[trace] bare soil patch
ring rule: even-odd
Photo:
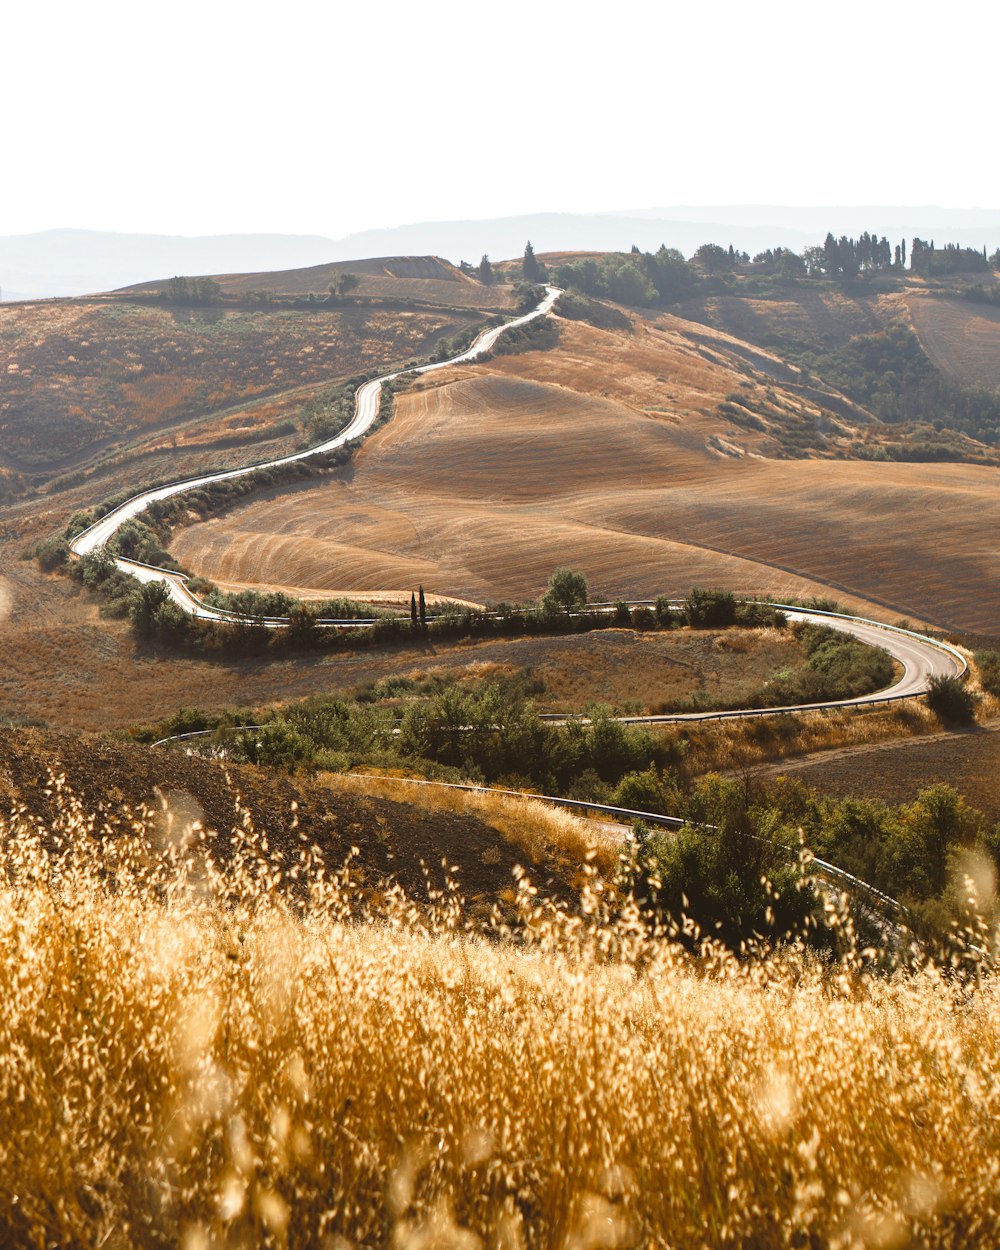
[[[171,810],[182,821],[198,820],[222,836],[216,844],[224,857],[227,836],[248,810],[255,830],[266,834],[272,846],[297,852],[302,836],[319,846],[332,869],[340,866],[357,846],[360,880],[371,888],[391,876],[417,895],[424,895],[427,879],[439,887],[443,884],[442,860],[453,867],[469,902],[491,903],[513,883],[513,867],[530,864],[524,850],[481,816],[461,811],[425,811],[409,804],[348,792],[262,770],[87,735],[78,737],[32,730],[0,730],[0,806],[6,810],[21,805],[34,817],[50,823],[56,811],[54,778],[61,778],[81,798],[84,812],[120,817],[122,806],[145,806],[166,816]],[[545,864],[535,862],[539,882],[560,888],[579,865],[563,862],[564,880],[551,877]]]
[[[876,797],[891,803],[911,802],[922,788],[941,782],[954,786],[992,821],[1000,821],[1000,792],[995,781],[1000,769],[1000,722],[994,721],[971,730],[935,734],[925,737],[854,746],[782,763],[767,770],[768,775],[789,775],[836,797]]]

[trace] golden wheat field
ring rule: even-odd
[[[1000,310],[958,299],[941,298],[917,293],[905,300],[912,322],[922,346],[935,365],[944,372],[962,383],[991,387],[1000,386]]]
[[[177,535],[173,548],[183,563],[212,578],[229,582],[383,590],[416,585],[478,601],[534,598],[555,566],[566,563],[585,571],[597,598],[685,592],[693,584],[720,585],[782,597],[830,593],[850,606],[892,617],[908,616],[955,628],[991,631],[1000,612],[1000,557],[992,537],[1000,526],[999,471],[978,466],[869,463],[831,459],[765,459],[746,437],[741,450],[714,406],[733,381],[733,366],[705,360],[671,328],[632,336],[564,322],[557,350],[527,353],[429,378],[396,399],[396,416],[357,453],[353,478],[264,499]]]
[[[613,901],[595,874],[575,910],[547,906],[523,879],[514,884],[516,919],[489,932],[467,927],[456,895],[445,892],[418,904],[389,889],[366,906],[350,884],[350,870],[324,864],[307,841],[280,851],[246,824],[219,839],[167,812],[154,824],[116,810],[109,832],[64,795],[60,814],[44,830],[7,820],[0,855],[0,1234],[5,1244],[113,1247],[385,1246],[402,1247],[802,1247],[992,1247],[1000,1237],[998,984],[988,958],[968,953],[966,965],[870,973],[835,911],[830,921],[841,954],[822,964],[797,945],[744,960],[650,929],[628,899]]]

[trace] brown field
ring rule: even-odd
[[[911,294],[906,301],[915,331],[925,352],[939,369],[961,383],[990,387],[1000,386],[1000,309],[957,299],[940,298],[922,294]]]
[[[579,711],[596,698],[620,704],[684,697],[700,690],[717,697],[757,684],[797,658],[795,644],[753,630],[637,636],[616,630],[570,638],[503,640],[437,645],[422,643],[332,654],[269,658],[211,659],[165,654],[137,643],[127,622],[100,619],[94,599],[61,575],[41,576],[31,564],[9,560],[0,587],[0,717],[38,720],[60,729],[99,731],[156,721],[187,705],[216,711],[229,706],[259,707],[320,693],[349,692],[395,674],[419,679],[439,671],[473,679],[530,667],[546,682],[550,698]]]
[[[733,385],[735,364],[722,337],[707,360],[675,323],[629,336],[564,322],[558,349],[517,355],[427,378],[397,400],[397,416],[359,451],[352,479],[258,500],[223,518],[180,532],[174,548],[184,564],[221,581],[386,590],[416,586],[477,601],[534,598],[555,566],[568,563],[586,572],[595,598],[685,593],[693,584],[720,585],[782,597],[833,593],[841,602],[895,618],[904,616],[952,627],[993,633],[1000,615],[1000,556],[992,536],[1000,529],[1000,471],[979,466],[766,459],[746,434],[741,445],[714,405]],[[747,381],[758,377],[752,364],[741,360]]]
[[[74,468],[81,462],[137,436],[141,437],[266,396],[428,354],[440,338],[476,322],[472,312],[387,311],[363,307],[309,311],[174,309],[130,303],[55,302],[0,308],[0,341],[6,366],[0,409],[0,466],[42,477]]]
[[[262,292],[278,296],[304,296],[312,294],[325,299],[331,284],[342,274],[353,274],[361,280],[350,296],[390,301],[409,300],[418,303],[473,310],[505,310],[512,306],[512,286],[504,283],[488,286],[469,276],[447,261],[435,256],[389,257],[337,262],[284,271],[214,275],[225,295],[240,298]],[[150,290],[152,284],[145,283],[129,290]]]
[[[730,334],[753,343],[780,341],[804,346],[830,348],[841,345],[855,335],[875,332],[884,327],[884,317],[879,298],[801,285],[783,298],[768,299],[737,295],[718,295],[683,301],[677,308],[681,316],[704,322]]]
[[[805,662],[802,648],[789,632],[774,630],[679,631],[645,634],[617,628],[583,635],[474,642],[447,649],[440,648],[430,663],[400,665],[395,672],[417,679],[446,673],[470,683],[527,670],[544,684],[544,691],[532,697],[540,712],[582,712],[591,703],[605,703],[620,712],[656,712],[663,704],[699,695],[721,705],[738,706],[743,697],[782,670]]]
[[[890,803],[911,802],[922,788],[941,782],[952,785],[993,822],[1000,822],[1000,787],[996,784],[1000,768],[1000,723],[994,720],[971,730],[935,734],[924,738],[863,745],[838,749],[768,768],[767,775],[788,775],[835,797],[876,797]]]

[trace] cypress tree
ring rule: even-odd
[[[533,283],[538,281],[542,278],[541,267],[535,255],[530,239],[526,244],[523,259],[523,275],[526,280]]]
[[[410,617],[412,627],[416,628],[418,621],[418,616],[416,599],[415,594],[411,591]]]
[[[426,605],[424,589],[421,584],[419,587],[419,619],[421,626],[426,627]]]

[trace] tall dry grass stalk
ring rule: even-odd
[[[101,829],[64,794],[59,820],[44,830],[17,816],[3,827],[0,884],[0,1242],[10,1245],[197,1248],[221,1246],[575,1247],[994,1246],[1000,1241],[1000,995],[993,971],[970,977],[937,966],[886,976],[865,972],[848,940],[840,960],[824,966],[798,946],[742,963],[707,944],[696,955],[646,928],[627,903],[611,914],[596,878],[574,915],[546,906],[520,881],[522,923],[513,930],[467,930],[455,897],[438,894],[419,907],[390,891],[377,913],[364,910],[347,868],[334,874],[306,841],[277,848],[248,824],[219,839],[167,812]]]

